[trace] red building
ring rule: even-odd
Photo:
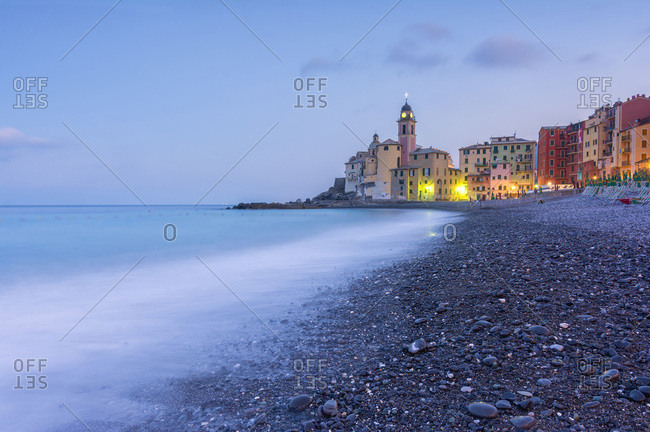
[[[572,184],[577,187],[583,186],[583,141],[582,141],[584,126],[584,121],[573,123],[567,126],[566,132],[567,152],[567,171],[568,183]]]
[[[537,169],[538,171],[537,182],[541,185],[550,183],[554,185],[568,183],[567,170],[567,155],[568,151],[567,142],[567,130],[568,126],[554,126],[552,127],[542,127],[539,132],[538,147],[537,153],[538,163]]]

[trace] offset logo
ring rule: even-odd
[[[293,83],[293,87],[296,92],[296,103],[293,108],[327,108],[327,95],[323,91],[327,84],[327,78],[323,77],[313,77],[303,78],[299,77],[294,79]]]
[[[580,77],[577,81],[577,88],[580,93],[580,102],[577,107],[580,109],[596,109],[606,105],[611,105],[612,101],[612,95],[607,91],[612,85],[612,77]]]
[[[296,359],[293,363],[293,368],[296,375],[296,389],[309,389],[307,390],[323,389],[327,388],[327,380],[323,373],[326,366],[326,359],[318,359],[308,358],[306,359]]]
[[[13,81],[13,88],[16,93],[16,102],[13,106],[14,109],[44,109],[48,107],[47,95],[44,90],[48,82],[48,77],[16,77]]]
[[[43,374],[48,359],[41,359],[29,358],[27,359],[15,359],[13,363],[13,368],[16,373],[16,383],[13,389],[18,390],[43,390],[47,388],[47,376]]]

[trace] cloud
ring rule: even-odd
[[[389,49],[389,53],[387,57],[387,62],[392,63],[404,64],[420,68],[428,68],[437,66],[445,62],[446,58],[440,54],[434,53],[421,53],[410,50],[407,47],[399,45],[401,46],[393,46]]]
[[[322,57],[313,57],[301,66],[301,73],[322,72],[340,71],[348,67],[350,62],[341,62],[336,59],[326,59]]]
[[[432,41],[446,38],[450,37],[451,33],[448,29],[437,24],[433,22],[425,22],[421,23],[418,23],[412,26],[411,30],[407,30],[408,33],[414,33],[417,35],[422,36]]]
[[[29,136],[22,132],[12,127],[2,127],[0,130],[0,161],[5,161],[12,158],[22,150],[31,150],[41,148],[49,148],[50,141],[45,139]]]
[[[49,143],[48,140],[36,137],[31,137],[20,131],[14,128],[8,127],[0,128],[0,148],[10,148],[43,145]]]
[[[389,47],[386,62],[394,64],[400,64],[423,69],[435,67],[445,62],[447,58],[438,52],[432,51],[433,43],[441,40],[450,37],[450,33],[448,29],[431,22],[418,23],[406,28],[403,32],[406,36],[401,39],[397,44]]]
[[[599,57],[598,53],[593,52],[589,52],[591,53],[586,53],[578,57],[577,60],[578,63],[592,63],[599,59],[600,55]]]
[[[543,54],[537,45],[516,38],[505,36],[498,36],[487,39],[477,46],[468,57],[469,62],[482,67],[495,68],[505,67],[506,68],[529,67],[543,55]]]

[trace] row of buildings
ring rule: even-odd
[[[380,141],[376,133],[366,150],[358,152],[345,163],[345,193],[353,192],[362,199],[385,200],[417,200],[421,201],[483,199],[523,196],[541,185],[565,185],[582,186],[586,180],[595,177],[632,176],[648,162],[647,138],[650,127],[650,99],[643,95],[637,95],[623,102],[597,109],[587,120],[563,126],[541,127],[537,141],[511,136],[492,137],[488,142],[459,148],[459,168],[455,168],[450,153],[436,148],[418,146],[416,139],[416,118],[407,100],[402,108],[397,122],[398,130],[397,141],[390,139]]]
[[[561,126],[543,127],[539,130],[538,161],[538,181],[542,184],[550,183],[555,184],[567,183],[576,185],[583,184],[586,180],[595,178],[626,177],[631,178],[649,164],[650,148],[648,144],[650,125],[650,99],[644,94],[634,96],[623,102],[619,101],[610,106],[606,106],[596,109],[594,113],[585,120]]]

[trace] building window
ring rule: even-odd
[[[388,146],[384,146],[384,151],[387,151],[388,150]]]
[[[417,155],[414,155],[414,160],[417,160]]]
[[[645,140],[643,140],[641,146],[643,148],[647,148],[647,141]]]
[[[555,131],[553,130],[551,130],[550,133],[551,136],[554,136]]]
[[[549,172],[549,175],[553,176],[554,174],[554,170],[551,169]]]
[[[403,125],[402,128],[402,134],[406,134],[406,125]]]
[[[642,135],[645,136],[646,136],[648,131],[647,129],[643,129],[642,131]]]
[[[552,146],[556,145],[555,144],[554,140],[550,140],[550,145]]]
[[[429,153],[425,154],[425,159],[428,159],[429,154],[427,154]]]
[[[550,156],[554,156],[554,152],[552,149],[550,152]]]
[[[415,170],[410,170],[409,173],[410,176],[415,176]]]

